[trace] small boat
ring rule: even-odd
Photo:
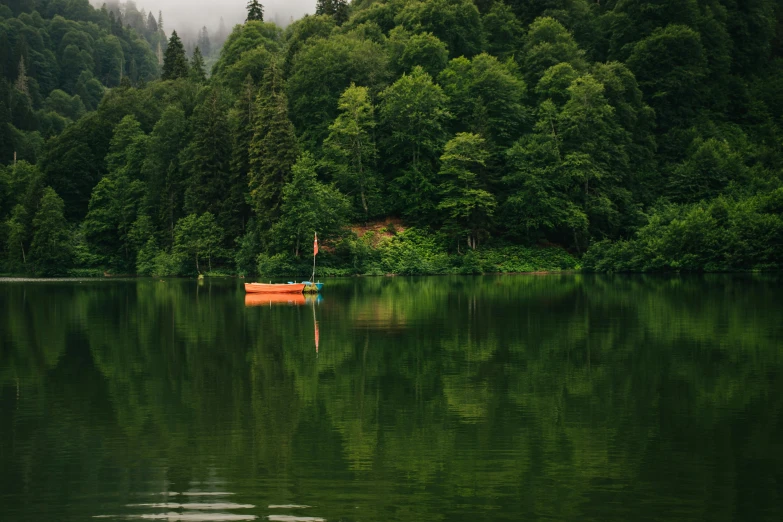
[[[306,293],[316,293],[320,292],[324,284],[320,282],[302,281],[305,286],[303,291]]]
[[[302,294],[306,284],[291,283],[285,284],[278,284],[248,283],[244,284],[246,293],[263,293],[286,294]]]
[[[304,294],[288,293],[247,293],[245,297],[245,306],[250,307],[280,305],[305,305],[307,301],[305,298]]]

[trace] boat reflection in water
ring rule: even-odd
[[[245,295],[245,306],[250,307],[281,305],[301,306],[307,304],[320,302],[323,298],[319,295],[311,295],[283,293],[263,293],[251,294],[249,293]]]

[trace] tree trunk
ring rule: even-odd
[[[26,257],[23,243],[20,239],[20,245],[23,257],[23,264],[26,265]]]
[[[198,259],[198,255],[196,252],[195,259],[197,270],[197,271],[200,275],[200,271]]]

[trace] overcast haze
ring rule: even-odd
[[[158,11],[163,11],[164,27],[168,35],[173,30],[188,32],[206,25],[212,34],[218,27],[220,18],[223,17],[229,29],[238,23],[244,22],[248,0],[136,0],[135,4],[139,10],[144,9],[148,12],[152,12],[157,19]],[[291,17],[297,19],[308,13],[314,13],[316,0],[260,0],[264,8],[266,21],[272,21],[284,26],[290,22]],[[93,4],[101,5],[105,0],[93,0]]]

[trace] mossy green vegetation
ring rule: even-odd
[[[433,275],[534,272],[560,272],[580,269],[579,261],[575,257],[559,247],[535,247],[531,248],[514,245],[482,247],[463,253],[450,253],[447,247],[448,239],[445,235],[426,234],[415,227],[392,235],[368,232],[360,238],[353,234],[343,238],[328,251],[319,253],[317,273],[322,276],[381,275]],[[308,273],[311,268],[308,258],[298,261],[283,253],[271,256],[262,253],[257,260],[257,271],[260,275],[274,277]]]

